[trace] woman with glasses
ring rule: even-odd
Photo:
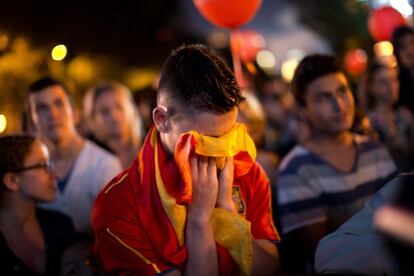
[[[56,185],[55,176],[49,162],[49,154],[45,145],[33,136],[27,135],[10,135],[0,137],[0,271],[6,275],[54,275],[58,266],[57,259],[60,253],[60,246],[62,242],[74,235],[74,228],[69,218],[57,212],[44,210],[36,207],[37,203],[54,201],[56,194]]]

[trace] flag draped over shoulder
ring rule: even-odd
[[[200,155],[216,157],[218,168],[224,168],[225,157],[234,157],[235,171],[235,178],[246,175],[253,165],[256,154],[256,150],[253,142],[247,133],[244,125],[236,123],[230,132],[219,138],[204,136],[194,130],[184,134],[180,137],[175,150],[175,162],[170,161],[159,141],[159,136],[155,128],[152,128],[144,144],[139,157],[139,173],[142,183],[148,183],[141,186],[148,190],[140,191],[140,197],[143,202],[150,202],[153,207],[148,210],[143,210],[139,215],[144,227],[162,255],[168,262],[178,266],[187,259],[187,251],[185,247],[185,227],[187,211],[186,205],[191,203],[192,191],[192,182],[189,161],[190,154],[194,152]],[[229,212],[223,209],[215,208],[211,220],[216,243],[227,250],[238,265],[241,273],[246,275],[250,274],[252,253],[252,240],[250,228],[250,222],[238,214]],[[226,271],[226,264],[220,263],[220,270]],[[159,226],[164,229],[161,235]]]

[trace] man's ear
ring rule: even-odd
[[[20,185],[20,181],[19,176],[15,173],[7,172],[3,177],[3,182],[7,189],[11,191],[16,192],[19,190]]]
[[[153,120],[155,125],[157,129],[160,133],[165,133],[169,131],[169,119],[168,114],[165,108],[157,106],[153,111]]]

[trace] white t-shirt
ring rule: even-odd
[[[76,230],[79,232],[92,233],[91,220],[91,211],[93,203],[99,191],[115,176],[122,171],[122,167],[118,158],[110,153],[102,149],[90,141],[85,141],[84,147],[78,156],[74,164],[69,177],[63,191],[58,190],[55,202],[45,204],[41,204],[41,207],[61,212],[71,217]]]

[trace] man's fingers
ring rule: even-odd
[[[190,164],[192,176],[193,179],[198,179],[198,157],[194,154],[190,156]]]
[[[201,181],[207,178],[208,160],[208,158],[204,156],[198,156],[198,172],[199,180],[201,180]]]
[[[227,157],[226,160],[225,165],[223,170],[227,170],[232,171],[234,170],[234,158],[232,157]]]
[[[217,170],[216,159],[212,157],[209,157],[208,160],[208,168],[207,175],[208,173],[208,178],[211,179],[214,177],[217,178]]]

